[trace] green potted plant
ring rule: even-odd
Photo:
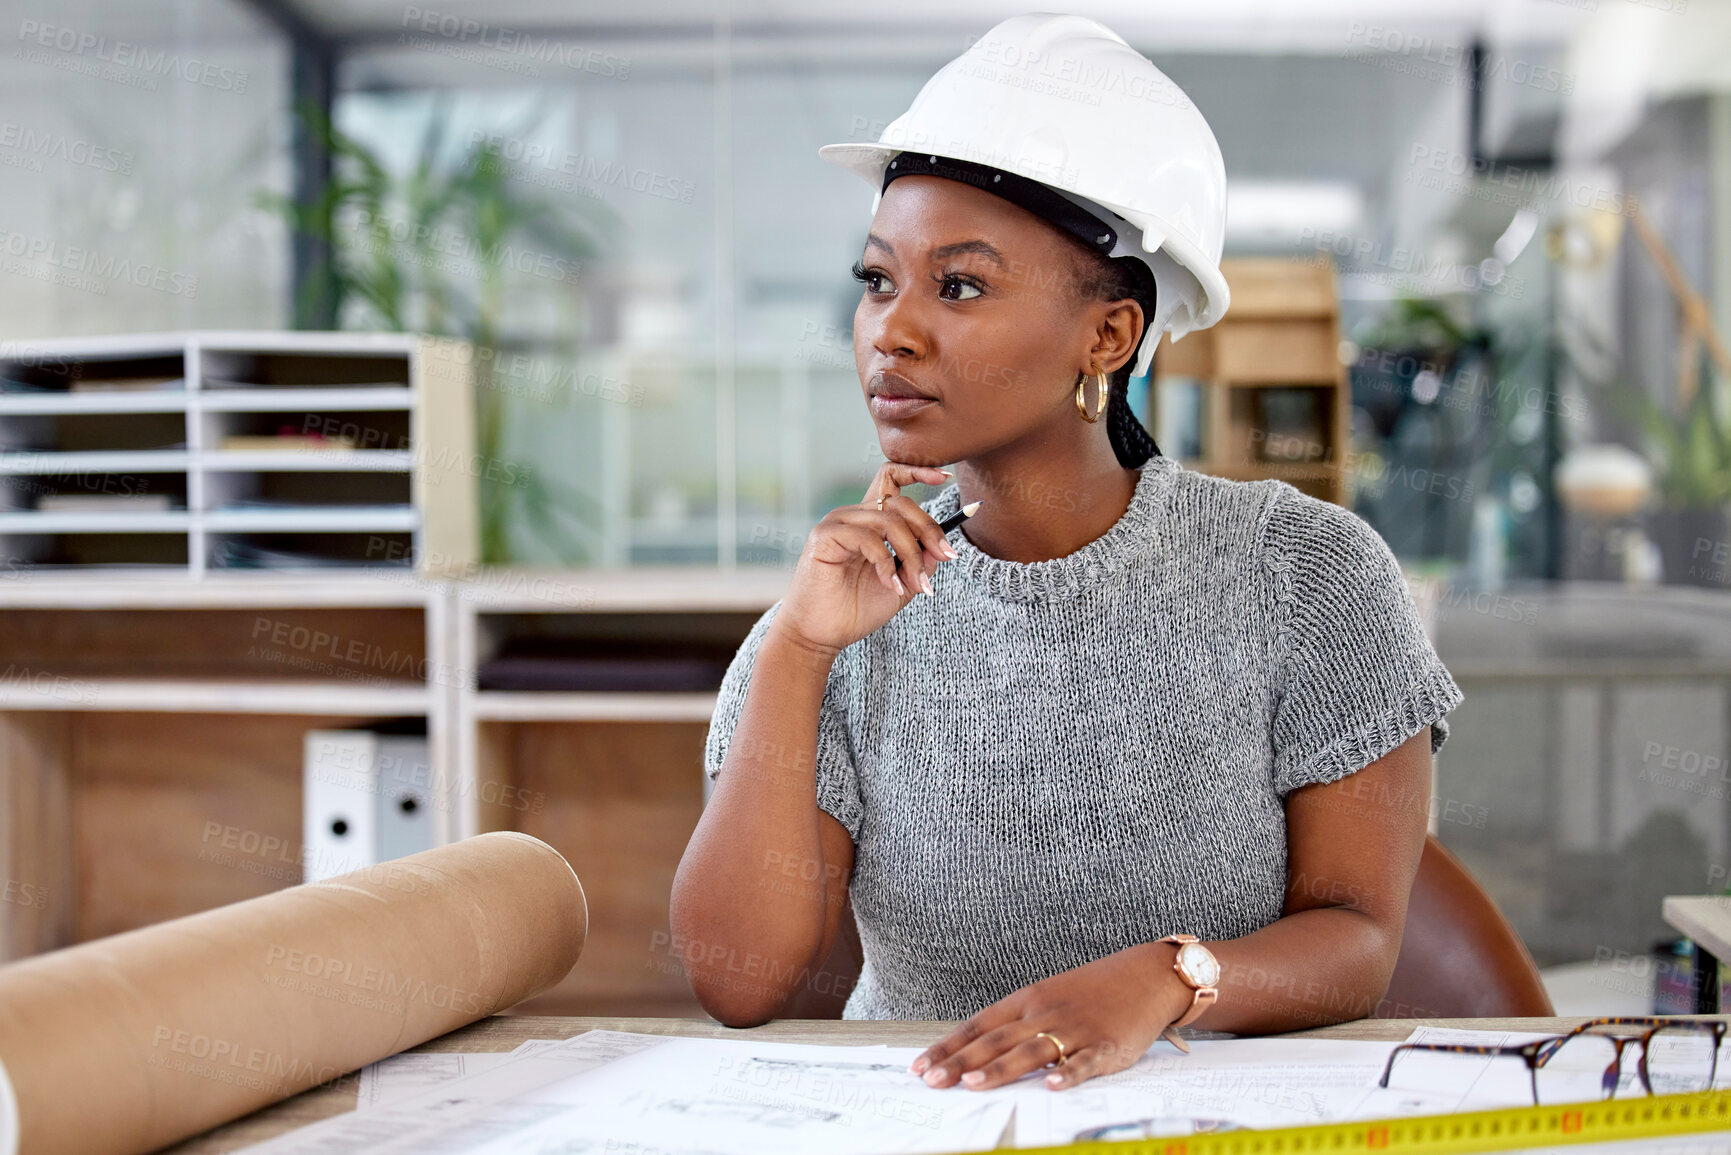
[[[532,243],[537,252],[579,267],[596,255],[612,221],[609,211],[580,197],[555,201],[530,195],[505,156],[475,145],[455,154],[446,140],[447,108],[442,100],[431,112],[412,165],[402,174],[393,173],[379,154],[330,123],[315,107],[299,111],[308,129],[320,135],[332,160],[331,176],[310,205],[271,192],[259,193],[259,203],[281,214],[293,228],[323,241],[326,263],[301,287],[304,294],[330,293],[330,312],[346,327],[460,337],[476,345],[476,449],[484,461],[501,461],[505,452],[507,390],[493,379],[504,344],[505,256],[511,244]],[[512,527],[532,530],[568,563],[580,561],[583,547],[558,515],[561,511],[600,521],[593,499],[540,469],[483,472],[477,479],[481,526],[480,556],[484,564],[510,563]],[[438,238],[456,235],[471,240],[473,275],[451,276]],[[521,138],[534,130],[533,117],[513,134]],[[578,353],[572,341],[558,353],[573,360]]]
[[[1723,587],[1728,584],[1722,558],[1731,538],[1731,434],[1717,404],[1717,391],[1722,385],[1717,375],[1707,371],[1681,414],[1676,414],[1645,391],[1618,380],[1597,387],[1612,410],[1640,432],[1642,452],[1655,474],[1655,502],[1648,514],[1648,534],[1659,546],[1667,582]]]

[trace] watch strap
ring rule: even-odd
[[[1177,1020],[1170,1025],[1175,1028],[1184,1026],[1195,1020],[1218,1000],[1218,988],[1201,988],[1193,990],[1193,1000],[1188,1010]]]

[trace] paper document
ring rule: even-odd
[[[943,1152],[991,1149],[1005,1130],[1013,1113],[1013,1091],[976,1092],[932,1089],[906,1070],[921,1048],[868,1048],[678,1039],[619,1061],[538,1097],[559,1102],[565,1111],[507,1141],[472,1150],[497,1155],[510,1151],[564,1155],[573,1136],[593,1141],[595,1151],[629,1151],[670,1155],[802,1155],[806,1153],[885,1155],[894,1152]]]
[[[523,1051],[367,1110],[339,1116],[247,1149],[260,1155],[328,1155],[332,1151],[440,1155],[583,1155],[588,1152],[632,1152],[641,1155],[788,1155],[806,1152],[869,1155],[991,1149],[1012,1117],[1014,1090],[978,1093],[929,1088],[905,1070],[921,1048],[819,1046],[678,1038],[595,1031],[558,1044]]]
[[[1054,1094],[1038,1082],[1017,1085],[1015,1134],[1018,1147],[1057,1145],[1085,1139],[1121,1139],[1187,1134],[1204,1131],[1309,1125],[1346,1119],[1379,1077],[1394,1043],[1296,1039],[1194,1040],[1189,1056],[1177,1053],[1170,1045],[1159,1043],[1127,1070],[1094,1078],[1076,1088]]]
[[[518,1054],[560,1044],[560,1040],[530,1040],[510,1052],[473,1052],[403,1053],[366,1066],[360,1072],[357,1110],[368,1110],[388,1101],[394,1101],[448,1081],[492,1067]]]
[[[1403,1056],[1388,1090],[1377,1085],[1395,1043],[1310,1039],[1196,1040],[1187,1056],[1160,1042],[1130,1068],[1059,1093],[1047,1089],[1039,1073],[992,1092],[930,1088],[906,1069],[920,1048],[825,1046],[594,1031],[563,1042],[536,1040],[509,1054],[419,1054],[388,1059],[363,1071],[361,1108],[248,1149],[261,1155],[327,1155],[335,1151],[398,1155],[798,1155],[880,1155],[991,1150],[1013,1120],[1015,1144],[1025,1147],[1436,1114],[1531,1105],[1526,1066],[1517,1058],[1416,1052]],[[1408,1036],[1410,1042],[1513,1045],[1537,1036],[1423,1027]],[[1697,1138],[1695,1147],[1650,1149],[1710,1155]],[[1731,1083],[1731,1063],[1721,1060],[1719,1084]]]
[[[551,1047],[521,1050],[463,1076],[441,1081],[405,1096],[386,1100],[372,1109],[341,1115],[244,1149],[271,1155],[329,1155],[333,1152],[461,1152],[471,1138],[478,1142],[494,1133],[509,1133],[510,1123],[534,1114],[535,1109],[516,1102],[520,1097],[668,1040],[663,1036],[594,1031]]]

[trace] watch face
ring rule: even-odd
[[[1198,988],[1217,986],[1220,976],[1220,968],[1217,960],[1208,949],[1198,944],[1186,944],[1179,949],[1176,960],[1186,979]]]

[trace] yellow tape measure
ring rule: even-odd
[[[1023,1149],[1023,1155],[1345,1155],[1362,1151],[1382,1155],[1455,1155],[1568,1144],[1600,1143],[1731,1131],[1731,1090],[1636,1098],[1550,1107],[1518,1108],[1390,1120],[1128,1140],[1082,1142],[1066,1145]]]

